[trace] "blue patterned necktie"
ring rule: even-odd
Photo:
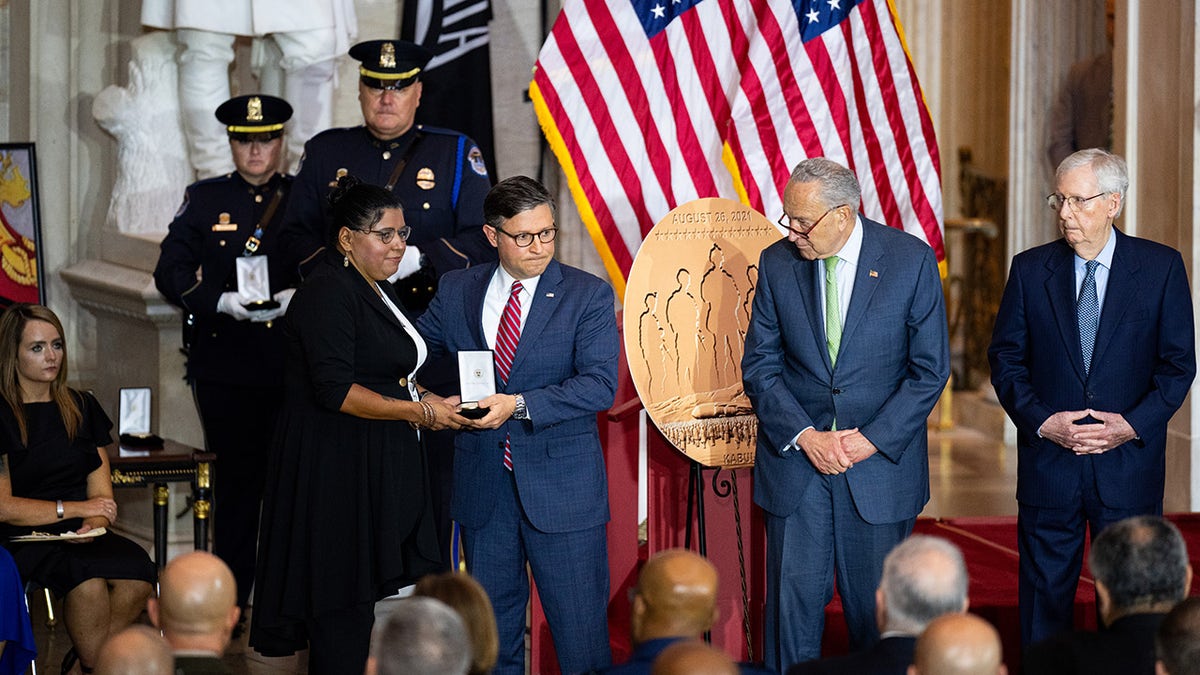
[[[1090,372],[1100,314],[1095,275],[1098,264],[1096,260],[1086,261],[1086,273],[1082,283],[1077,303],[1077,311],[1081,348],[1085,372]]]

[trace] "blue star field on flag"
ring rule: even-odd
[[[630,0],[639,18],[648,38],[653,38],[670,24],[674,19],[705,0]]]

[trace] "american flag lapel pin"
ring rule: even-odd
[[[878,278],[879,275],[877,271],[873,269],[869,271],[869,277],[874,278]]]
[[[546,297],[551,298],[555,297],[555,294],[552,292],[547,292],[546,295]]]

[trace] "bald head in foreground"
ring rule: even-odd
[[[738,675],[739,670],[732,660],[724,653],[697,640],[688,640],[673,644],[663,651],[654,662],[651,675]]]
[[[171,560],[160,575],[160,593],[158,598],[151,598],[146,605],[151,622],[163,631],[163,635],[174,651],[207,652],[217,657],[224,653],[240,614],[237,604],[236,583],[232,573],[224,561],[202,550],[181,555]]]
[[[174,662],[171,647],[154,629],[141,625],[134,625],[123,630],[110,638],[101,648],[94,670],[95,675],[175,675]]]
[[[717,616],[716,599],[718,576],[717,570],[708,560],[693,552],[682,549],[670,549],[656,554],[649,559],[641,572],[632,605],[631,630],[636,645],[658,638],[697,638],[711,628]]]
[[[1007,675],[1007,670],[1003,663],[1000,638],[995,628],[988,622],[972,614],[957,613],[942,616],[930,623],[917,641],[913,665],[909,666],[908,675]]]

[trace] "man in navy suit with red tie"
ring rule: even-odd
[[[1018,487],[1019,599],[1023,647],[1072,628],[1074,598],[1081,567],[1086,526],[1094,537],[1107,525],[1130,516],[1162,514],[1167,424],[1189,391],[1195,372],[1193,312],[1187,274],[1180,253],[1170,247],[1124,234],[1112,225],[1122,210],[1129,181],[1124,160],[1103,150],[1090,148],[1068,156],[1056,169],[1056,190],[1046,200],[1058,216],[1063,238],[1015,256],[997,317],[989,355],[992,385],[1018,432]]]
[[[429,308],[417,323],[434,359],[437,355],[493,349],[497,392],[477,402],[489,412],[456,435],[451,515],[462,527],[467,567],[488,593],[495,610],[500,644],[496,674],[523,675],[525,622],[529,593],[528,564],[551,629],[561,670],[567,674],[597,669],[610,664],[606,610],[610,592],[605,530],[609,515],[606,475],[595,415],[613,405],[617,382],[618,343],[613,292],[608,282],[554,260],[555,212],[552,196],[538,182],[520,175],[497,183],[484,200],[485,235],[499,253],[499,261],[446,273]]]

